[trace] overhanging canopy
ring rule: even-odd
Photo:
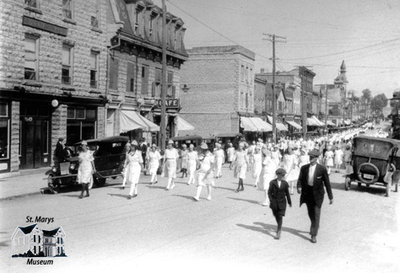
[[[327,123],[328,126],[336,126],[333,122],[328,120]]]
[[[141,129],[144,131],[151,131],[149,132],[159,131],[159,126],[150,121],[134,111],[122,110],[120,113],[120,133],[124,133],[133,130]]]
[[[276,126],[277,130],[282,131],[288,131],[287,127],[282,123],[278,122],[276,122]]]
[[[323,125],[325,124],[320,121],[314,116],[313,116],[309,118],[307,118],[307,125],[310,126],[315,126],[320,127],[325,126]]]
[[[303,127],[294,121],[286,121],[286,123],[287,123],[296,129],[301,130],[302,128]]]
[[[177,130],[179,131],[183,131],[194,130],[195,128],[195,127],[185,120],[179,116],[177,118]]]
[[[267,123],[260,118],[256,117],[241,117],[240,119],[241,123],[241,127],[245,130],[243,131],[260,132],[267,132],[272,131],[272,126]]]

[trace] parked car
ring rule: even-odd
[[[103,186],[109,177],[115,178],[121,174],[123,169],[123,165],[126,155],[125,146],[129,139],[128,137],[120,136],[110,137],[97,139],[87,140],[88,147],[93,153],[95,170],[93,176],[93,181],[96,186]],[[79,165],[78,154],[78,150],[81,145],[81,141],[70,147],[70,153],[71,155],[66,162],[60,163],[60,167],[54,166],[46,172],[48,185],[50,190],[55,193],[59,191],[62,186],[77,184],[77,176]]]
[[[364,136],[359,136],[354,138],[353,145],[351,166],[352,172],[346,174],[345,183],[345,190],[349,190],[352,182],[357,182],[359,187],[364,183],[367,187],[373,184],[386,186],[386,196],[389,196],[392,184],[395,184],[395,190],[397,193],[400,174],[400,141],[392,139]]]

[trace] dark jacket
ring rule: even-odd
[[[289,186],[287,182],[283,180],[282,179],[281,184],[279,188],[278,185],[277,179],[275,179],[270,182],[268,191],[268,195],[270,202],[270,208],[274,211],[285,211],[286,209],[286,200],[287,198],[287,202],[291,207],[291,200],[289,192]]]
[[[66,159],[67,154],[65,150],[65,147],[59,142],[57,142],[55,151],[54,152],[54,161],[60,163],[65,161]]]
[[[325,186],[329,199],[333,199],[333,196],[330,183],[329,176],[325,167],[319,164],[317,164],[315,169],[313,187],[308,186],[308,176],[310,164],[306,164],[301,168],[299,178],[297,184],[297,188],[301,190],[300,203],[300,207],[304,203],[311,203],[315,202],[318,207],[321,207],[324,197],[325,192],[324,187]]]

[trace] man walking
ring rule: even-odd
[[[305,165],[301,169],[297,184],[297,190],[300,195],[300,207],[304,202],[307,206],[308,214],[311,221],[310,236],[311,234],[311,243],[317,243],[316,237],[318,233],[320,218],[321,208],[323,201],[325,192],[324,188],[325,186],[331,205],[333,202],[333,197],[328,173],[325,167],[317,163],[320,153],[318,150],[314,149],[309,152],[310,159],[310,163]]]

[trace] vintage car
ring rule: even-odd
[[[95,170],[93,176],[93,181],[96,186],[103,186],[109,177],[115,178],[120,175],[121,175],[126,154],[125,146],[129,139],[128,137],[120,136],[110,137],[97,139],[87,140],[89,150],[93,152]],[[59,167],[54,166],[46,172],[49,190],[56,193],[60,190],[60,186],[69,185],[77,184],[77,176],[79,165],[78,154],[78,150],[82,143],[80,142],[74,145],[70,150],[71,155],[66,162],[61,162]]]
[[[345,182],[345,190],[349,190],[352,182],[357,182],[360,187],[363,183],[368,187],[373,184],[382,185],[386,187],[386,192],[385,196],[389,196],[392,184],[395,184],[395,192],[398,188],[398,183],[400,176],[400,141],[392,139],[366,136],[359,136],[354,138],[351,162],[347,169],[350,169],[346,175]]]

